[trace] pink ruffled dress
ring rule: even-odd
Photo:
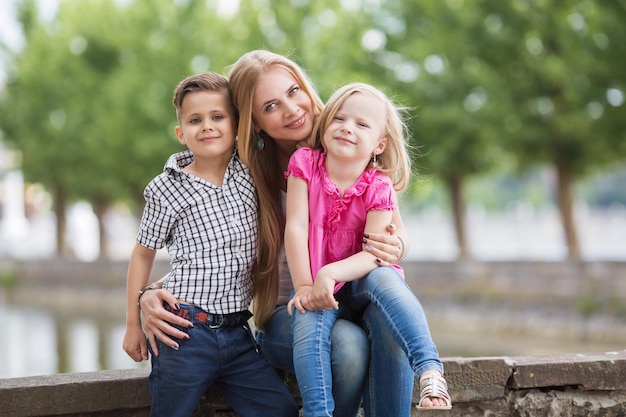
[[[304,179],[308,183],[309,203],[309,253],[313,280],[322,266],[348,257],[362,250],[362,242],[367,213],[372,210],[394,210],[394,191],[390,178],[374,169],[367,169],[354,184],[341,195],[338,188],[329,178],[325,165],[325,152],[308,148],[299,148],[291,157],[285,177],[292,176]],[[397,265],[391,265],[403,276],[403,269]],[[335,294],[344,283],[335,284]]]

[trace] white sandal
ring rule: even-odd
[[[450,396],[447,389],[447,384],[442,375],[435,371],[425,371],[420,377],[420,400],[417,406],[417,410],[449,410],[452,408]],[[439,398],[444,400],[445,404],[444,406],[436,406],[426,407],[422,406],[423,400],[426,398]]]

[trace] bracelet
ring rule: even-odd
[[[154,290],[159,289],[155,284],[151,284],[141,289],[138,294],[137,304],[141,309],[140,304],[140,300],[143,294],[148,291],[150,290]]]
[[[395,236],[399,239],[399,240],[401,244],[401,252],[397,260],[398,262],[403,260],[406,254],[406,249],[405,244],[402,238],[398,235]]]

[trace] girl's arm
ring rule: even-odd
[[[148,359],[148,354],[146,341],[141,324],[141,315],[137,300],[139,292],[147,283],[152,269],[156,251],[145,247],[136,243],[130,258],[129,267],[127,277],[127,285],[126,294],[127,302],[126,331],[123,343],[123,348],[131,358],[137,362]]]
[[[291,314],[294,305],[301,313],[310,308],[309,301],[309,295],[313,285],[310,267],[308,240],[309,214],[308,184],[304,179],[296,177],[290,175],[287,180],[286,217],[284,244],[289,270],[295,293],[294,297],[288,302],[288,310]]]
[[[379,266],[387,266],[393,263],[399,263],[409,251],[410,241],[399,211],[399,207],[396,195],[395,207],[397,208],[393,212],[391,222],[386,225],[386,232],[369,233],[363,248],[376,256],[381,262],[376,264]]]
[[[342,260],[331,263],[326,265],[319,270],[316,276],[313,291],[313,297],[316,304],[321,302],[320,297],[325,298],[329,290],[332,291],[336,282],[346,282],[356,280],[361,278],[379,266],[376,256],[370,251],[363,250]],[[392,212],[376,210],[368,212],[365,229],[365,233],[370,234],[383,231],[387,225],[391,222]],[[319,306],[318,308],[326,308],[329,306]]]

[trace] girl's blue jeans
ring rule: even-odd
[[[356,417],[362,398],[365,417],[383,417],[388,416],[409,417],[411,412],[412,394],[414,383],[414,374],[404,353],[393,337],[383,319],[381,311],[375,305],[371,304],[366,307],[362,317],[355,318],[355,323],[339,318],[331,332],[331,365],[333,377],[332,391],[335,402],[335,416]],[[274,366],[289,372],[294,372],[292,343],[291,320],[285,306],[278,306],[264,330],[256,333],[257,340],[270,363]],[[365,279],[383,279],[396,273],[392,268],[381,267],[370,273]],[[426,317],[417,315],[413,320],[426,322]]]
[[[303,401],[303,413],[308,417],[328,416],[339,415],[336,409],[332,390],[337,382],[332,380],[331,359],[331,332],[340,314],[347,317],[361,316],[371,304],[380,311],[380,317],[408,361],[415,377],[427,370],[436,369],[443,373],[443,367],[436,348],[432,340],[423,309],[418,300],[397,272],[391,268],[378,268],[364,278],[345,284],[349,287],[341,290],[340,310],[318,310],[302,314],[294,310],[292,317],[294,367]],[[375,384],[380,376],[391,372],[377,361],[377,367],[370,370],[369,380]],[[382,396],[382,392],[372,391],[367,394],[367,400],[372,400],[372,394]],[[392,389],[398,384],[393,384],[387,389]],[[378,328],[382,323],[374,323]],[[390,415],[403,415],[407,413],[392,414]],[[410,400],[407,411],[410,412]]]

